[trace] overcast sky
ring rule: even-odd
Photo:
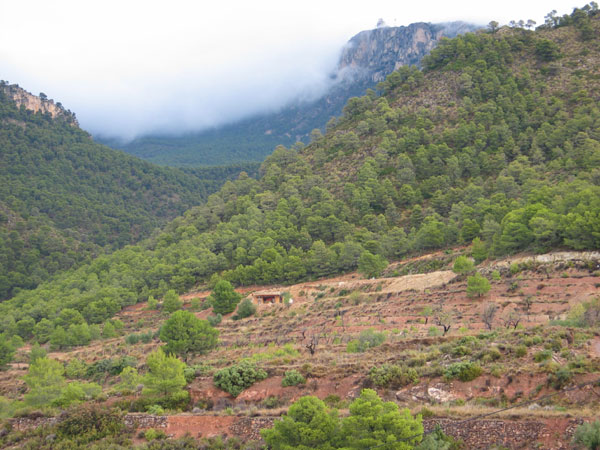
[[[374,28],[380,17],[390,26],[407,25],[414,22],[437,22],[462,20],[486,25],[491,19],[505,24],[514,19],[532,19],[542,24],[544,15],[554,8],[562,15],[583,4],[570,0],[487,1],[319,0],[288,1],[282,0],[191,1],[175,0],[0,0],[0,78],[15,83],[36,94],[43,92],[77,114],[82,127],[95,134],[131,138],[144,133],[174,133],[196,130],[225,123],[257,112],[275,110],[296,97],[316,95],[326,83],[344,43],[359,31]]]

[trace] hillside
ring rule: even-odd
[[[192,172],[158,167],[93,142],[88,134],[80,129],[73,114],[51,100],[32,95],[15,85],[1,84],[0,89],[0,176],[3,182],[0,188],[0,299],[8,298],[19,288],[31,288],[55,274],[105,251],[110,251],[149,236],[152,231],[192,206],[200,204],[229,178],[237,176],[243,167],[236,167]]]
[[[600,362],[600,112],[597,106],[600,95],[600,16],[594,4],[532,31],[519,28],[492,29],[444,40],[422,61],[423,69],[400,67],[364,97],[349,99],[343,115],[307,146],[279,147],[262,163],[257,180],[243,174],[145,240],[91,261],[0,304],[0,361],[8,367],[0,380],[0,414],[15,417],[0,435],[2,445],[81,448],[97,441],[112,448],[162,448],[223,448],[221,441],[198,441],[226,433],[231,448],[257,448],[254,438],[308,448],[461,448],[454,438],[465,440],[463,448],[569,448],[597,417]],[[284,303],[253,307],[240,297],[262,291],[283,296]],[[164,441],[168,437],[191,436],[176,443]]]
[[[232,162],[263,161],[278,144],[291,145],[298,141],[308,142],[313,129],[323,129],[330,118],[341,114],[343,107],[350,97],[364,95],[366,90],[373,87],[390,73],[403,65],[418,65],[421,59],[443,38],[478,29],[473,25],[461,22],[440,24],[417,23],[404,27],[383,27],[362,32],[351,38],[341,52],[337,67],[331,75],[331,85],[325,93],[316,99],[294,101],[277,111],[256,116],[211,130],[179,136],[142,136],[127,144],[106,140],[106,144],[158,164],[178,166],[192,166],[200,164],[224,164]]]

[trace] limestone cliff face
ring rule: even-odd
[[[367,80],[374,84],[383,81],[388,74],[404,65],[418,65],[421,59],[433,49],[442,37],[453,37],[459,34],[476,30],[476,26],[462,22],[454,22],[445,24],[415,23],[408,26],[396,27],[381,27],[376,29],[360,32],[351,39],[342,51],[338,66],[338,73],[343,77],[351,76],[357,79]]]
[[[34,95],[18,86],[19,85],[9,85],[2,82],[0,85],[0,91],[5,95],[13,100],[18,108],[22,106],[26,109],[35,113],[40,112],[43,114],[47,113],[53,118],[62,118],[78,126],[78,124],[74,114],[66,109],[59,103],[55,103],[53,100]]]

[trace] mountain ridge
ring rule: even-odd
[[[203,160],[210,164],[222,164],[227,162],[262,161],[276,145],[291,145],[298,141],[308,142],[312,130],[316,128],[323,130],[328,120],[333,116],[339,116],[345,103],[350,97],[363,95],[367,88],[372,88],[388,74],[402,65],[418,65],[420,59],[432,49],[442,37],[452,37],[458,34],[475,30],[477,26],[463,22],[453,22],[442,24],[421,22],[401,27],[382,27],[358,33],[341,49],[337,67],[331,76],[332,86],[317,100],[305,102],[295,102],[281,108],[278,112],[258,115],[219,128],[197,133],[189,133],[183,136],[149,136],[141,137],[127,144],[120,144],[116,141],[102,141],[109,145],[156,163],[168,165],[194,165]]]
[[[153,229],[182,213],[189,207],[199,204],[229,178],[236,177],[244,168],[253,174],[257,167],[214,168],[210,171],[199,169],[183,171],[175,168],[164,168],[93,142],[90,135],[79,127],[74,114],[45,96],[36,96],[17,86],[2,82],[0,89],[0,172],[3,182],[0,188],[0,300],[9,297],[22,288],[32,288],[61,270],[65,270],[101,253],[133,243],[150,235]]]

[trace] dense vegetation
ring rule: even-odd
[[[442,42],[424,62],[424,71],[404,67],[378,86],[381,96],[372,91],[348,102],[342,118],[306,148],[279,148],[261,165],[259,181],[242,175],[237,181],[227,183],[203,205],[189,210],[151,239],[99,258],[29,292],[23,292],[1,305],[1,330],[9,336],[30,328],[17,326],[23,319],[63,328],[83,321],[93,324],[102,323],[123,307],[154,296],[160,298],[170,289],[182,292],[217,275],[235,284],[288,283],[356,269],[362,260],[362,273],[369,273],[369,260],[378,267],[383,259],[398,259],[407,254],[479,240],[478,259],[525,250],[545,251],[552,248],[595,249],[600,248],[600,111],[597,107],[599,79],[591,69],[600,59],[599,48],[580,29],[591,25],[594,36],[599,30],[594,8],[583,11],[585,18],[560,27],[533,31],[516,29],[466,35]],[[73,312],[66,318],[78,320],[63,325],[65,308]]]
[[[0,88],[0,220],[0,300],[10,297],[18,288],[31,289],[55,273],[65,270],[104,251],[109,251],[148,237],[153,230],[192,206],[200,204],[228,178],[236,177],[245,166],[185,169],[161,168],[94,143],[87,133],[78,128],[71,115],[65,113],[53,119],[49,114],[35,113],[24,108],[17,108],[9,92],[18,88],[2,84]]]

